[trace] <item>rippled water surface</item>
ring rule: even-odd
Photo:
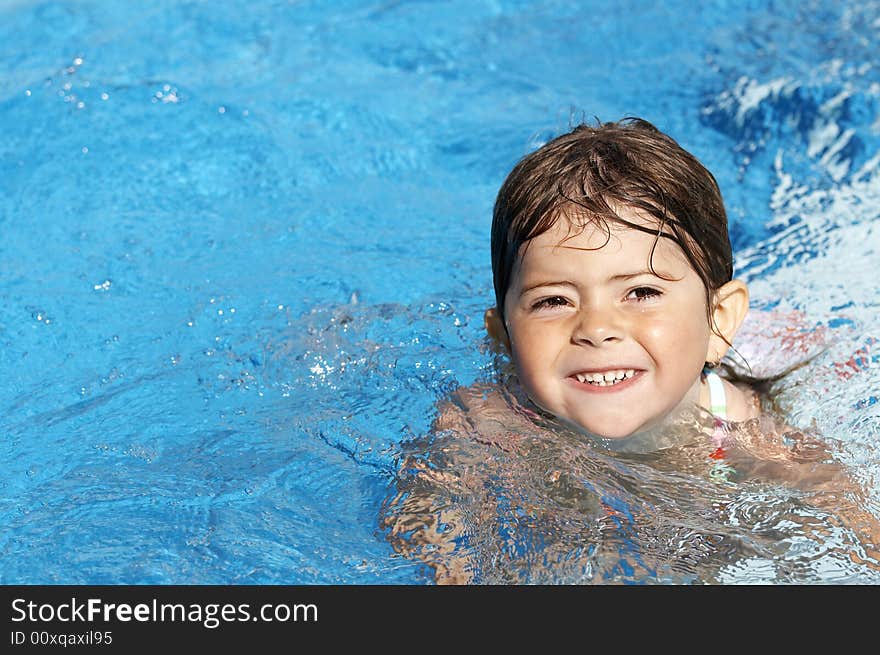
[[[581,119],[642,115],[679,140],[715,173],[727,203],[739,274],[750,283],[756,309],[797,314],[826,350],[778,385],[779,403],[792,423],[821,433],[864,490],[858,507],[880,517],[878,254],[880,247],[880,4],[873,2],[698,3],[444,2],[16,2],[0,3],[0,463],[0,583],[429,583],[434,571],[397,553],[381,518],[393,504],[405,455],[441,451],[446,434],[429,434],[439,405],[462,385],[493,385],[500,366],[484,340],[481,312],[493,302],[489,250],[490,209],[501,181],[518,158]],[[528,437],[520,450],[461,443],[456,475],[493,481],[491,507],[462,487],[455,500],[473,508],[459,544],[477,564],[481,582],[878,582],[852,532],[793,488],[763,481],[721,487],[670,459],[607,451],[560,438]],[[738,345],[755,365],[771,371],[799,358],[798,348],[761,343],[760,328]]]

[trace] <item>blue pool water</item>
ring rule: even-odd
[[[876,2],[620,2],[508,1],[458,2],[41,1],[0,2],[0,464],[0,583],[428,583],[426,567],[394,553],[376,518],[392,489],[402,444],[429,431],[439,402],[457,387],[493,376],[481,312],[493,303],[488,232],[495,192],[515,160],[581,119],[642,115],[679,140],[715,173],[727,202],[739,274],[749,281],[757,308],[796,309],[832,336],[830,351],[782,383],[781,399],[795,422],[821,428],[868,490],[865,507],[880,517],[878,254],[880,247],[880,5]],[[790,569],[757,548],[713,575],[714,582],[877,581],[826,544]],[[595,579],[639,578],[630,546]],[[773,508],[756,494],[741,501],[739,518]]]

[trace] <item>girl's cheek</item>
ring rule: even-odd
[[[706,320],[698,320],[687,311],[683,311],[675,316],[671,315],[663,317],[654,317],[654,320],[645,326],[645,334],[656,340],[664,340],[668,342],[677,342],[690,343],[694,339],[708,333],[709,329]],[[682,321],[683,316],[688,318]]]

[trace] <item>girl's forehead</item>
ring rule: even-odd
[[[542,268],[556,258],[565,259],[596,253],[602,259],[608,256],[615,256],[615,261],[633,259],[632,263],[671,266],[682,272],[691,267],[686,254],[668,228],[662,228],[658,220],[631,214],[623,218],[643,229],[628,226],[620,222],[598,218],[591,220],[574,220],[563,216],[548,230],[524,243],[517,258],[516,271],[522,273],[524,267],[529,269],[536,265]]]
[[[629,220],[643,229],[638,229],[620,222],[599,218],[589,220],[577,221],[562,217],[554,223],[550,229],[532,238],[524,244],[529,249],[548,249],[599,250],[607,247],[613,249],[653,247],[662,233],[660,223],[656,219],[648,220]],[[661,237],[660,241],[670,241]],[[525,255],[526,249],[520,254]]]

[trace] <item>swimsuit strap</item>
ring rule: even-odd
[[[727,447],[728,429],[725,424],[727,417],[727,407],[726,396],[722,379],[710,369],[706,368],[703,373],[709,387],[711,413],[714,415],[714,427],[712,435],[712,443],[716,448],[709,456],[714,462],[709,472],[710,479],[717,483],[725,483],[730,482],[730,476],[737,471],[728,463],[724,461],[727,457]]]
[[[721,419],[727,420],[727,409],[726,396],[722,380],[717,374],[710,370],[705,370],[705,378],[709,386],[710,398],[710,407],[712,414]]]

